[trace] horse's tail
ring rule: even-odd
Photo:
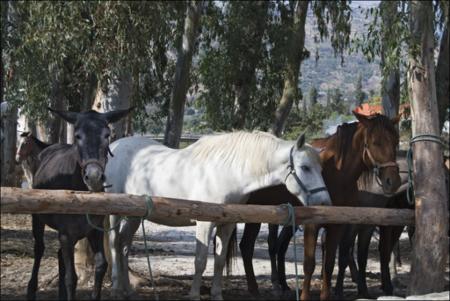
[[[237,248],[237,227],[235,226],[231,235],[228,245],[226,259],[226,273],[229,277],[232,273],[233,259],[236,260]]]
[[[233,273],[232,272],[233,259],[235,259],[237,252],[237,236],[236,231],[237,227],[235,226],[229,240],[228,245],[226,256],[226,266],[225,264],[226,271],[226,275],[229,276]],[[213,240],[214,254],[216,253],[216,236],[218,235],[215,235]]]

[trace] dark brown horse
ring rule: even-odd
[[[349,231],[341,242],[339,249],[339,270],[336,282],[336,294],[338,298],[342,296],[343,292],[343,280],[346,266],[354,261],[352,248],[357,234],[358,238],[357,253],[358,269],[355,281],[358,285],[358,294],[363,297],[367,298],[371,298],[368,293],[366,281],[366,268],[370,239],[376,227],[371,225],[353,225],[353,229]],[[402,184],[395,194],[390,196],[383,195],[379,189],[378,184],[374,181],[371,183],[363,183],[359,193],[362,206],[371,207],[380,207],[402,209],[406,208],[413,209],[415,205],[408,202],[407,193],[408,186],[407,181],[407,161],[404,154],[398,153],[399,157],[397,161],[400,167],[401,179]],[[387,296],[394,294],[394,287],[391,280],[395,274],[395,266],[391,267],[390,264],[395,264],[395,259],[391,256],[405,227],[403,226],[380,226],[379,252],[380,258],[381,280],[381,288]],[[408,231],[411,240],[414,231],[414,227],[409,226]],[[447,166],[445,182],[448,190],[448,174],[449,168]],[[412,192],[410,197],[413,199]]]
[[[400,184],[400,179],[396,162],[395,164],[396,153],[399,137],[394,125],[398,122],[398,118],[391,120],[384,116],[379,114],[369,117],[355,113],[359,123],[345,124],[340,126],[335,134],[327,138],[314,141],[313,146],[322,148],[321,157],[323,164],[323,176],[332,199],[333,205],[338,206],[359,206],[357,180],[365,171],[368,176],[371,170],[375,170],[385,192],[391,193],[397,189]],[[310,282],[315,265],[315,251],[318,231],[321,226],[327,227],[327,242],[325,250],[325,260],[323,270],[323,282],[321,294],[321,299],[330,299],[331,276],[335,262],[336,250],[343,233],[343,225],[305,225],[305,255],[304,266],[305,276],[303,284],[302,299],[309,299]],[[285,227],[281,233],[285,232],[285,248],[269,246],[269,249],[278,250],[278,258],[283,261],[278,261],[278,270],[283,272],[278,274],[278,280],[282,288],[287,288],[284,272],[284,253],[292,233],[292,227]],[[266,204],[275,200],[274,204],[284,201],[275,195],[273,199],[259,195],[258,199]],[[254,292],[257,288],[254,280],[250,279],[248,289]],[[252,261],[247,257],[250,252],[242,251],[242,242],[241,249],[243,257],[246,256],[244,263]],[[250,196],[249,202],[255,203],[259,200],[253,197],[255,193]],[[269,235],[276,234],[276,231],[270,230]],[[245,270],[252,270],[247,266]],[[252,235],[258,235],[254,231]],[[246,239],[251,235],[245,235]]]

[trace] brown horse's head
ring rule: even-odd
[[[365,165],[370,169],[374,169],[377,178],[385,193],[392,193],[396,191],[400,185],[399,169],[396,160],[396,149],[399,142],[399,135],[395,127],[399,120],[399,116],[392,119],[380,114],[369,116],[362,115],[354,112],[354,114],[360,123],[360,127],[362,127],[362,137],[364,145],[363,154],[362,158]]]

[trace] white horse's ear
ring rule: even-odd
[[[296,146],[298,150],[299,149],[303,147],[305,143],[305,135],[303,132],[299,137],[296,142]]]

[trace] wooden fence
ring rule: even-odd
[[[133,195],[110,193],[97,193],[62,190],[39,190],[1,187],[1,213],[58,213],[83,214],[87,213],[94,214],[113,214],[131,216],[145,216],[147,211],[146,197]],[[264,223],[283,224],[288,220],[289,214],[287,206],[221,204],[157,197],[152,197],[153,204],[149,219],[157,217],[185,220],[211,221],[221,223]],[[324,223],[337,224],[363,224],[386,225],[414,225],[414,210],[404,209],[320,206],[312,207],[295,207],[296,224],[320,224]]]

